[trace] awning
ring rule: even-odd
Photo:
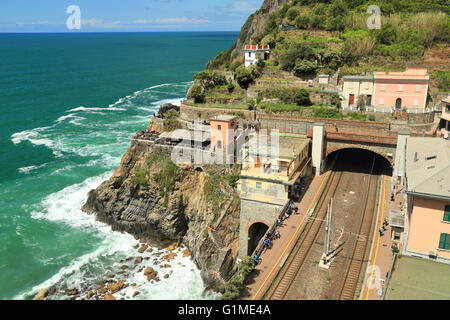
[[[396,211],[390,210],[389,223],[389,224],[391,227],[395,227],[404,228],[405,226],[405,217],[402,213],[401,211]]]

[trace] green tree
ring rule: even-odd
[[[326,20],[326,16],[324,15],[317,15],[313,14],[311,17],[310,22],[311,27],[318,28],[323,28],[325,25]]]
[[[254,76],[251,70],[250,69],[243,66],[240,66],[236,71],[236,80],[242,89],[247,89],[250,83],[254,80]]]
[[[294,7],[293,7],[288,10],[286,16],[287,14],[287,16],[290,21],[294,21],[297,17],[299,14],[298,10]]]
[[[315,73],[318,67],[316,63],[312,61],[306,60],[304,59],[295,65],[293,71],[296,76],[300,77],[304,75],[310,75]]]
[[[328,13],[333,17],[344,16],[347,12],[348,9],[346,4],[341,0],[334,0],[328,8]]]
[[[290,45],[287,51],[283,52],[280,57],[280,65],[282,70],[292,71],[296,64],[296,60],[312,60],[316,57],[311,47],[304,44],[298,43],[294,43]]]
[[[198,84],[194,84],[191,89],[190,92],[190,97],[193,98],[195,103],[204,103],[205,101],[205,91],[202,85]]]
[[[296,27],[299,29],[307,29],[309,25],[310,21],[309,17],[306,15],[301,15],[297,17],[295,21]]]
[[[301,88],[297,93],[296,92],[295,101],[298,106],[310,106],[311,104],[310,96],[308,90],[304,89],[306,88]]]

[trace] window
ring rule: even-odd
[[[450,250],[450,234],[442,233],[440,235],[439,247],[438,248],[442,250]]]
[[[416,108],[419,104],[419,99],[414,99],[414,104],[413,104]]]
[[[262,183],[260,182],[256,182],[256,189],[258,190],[262,190]]]
[[[398,91],[403,91],[403,84],[398,84]]]
[[[217,142],[217,147],[218,149],[222,149],[222,142],[223,141],[219,140]]]
[[[218,125],[217,129],[218,127],[218,130],[221,130],[221,125]]]
[[[421,85],[416,85],[415,90],[415,92],[420,92],[421,90]]]
[[[450,205],[446,205],[444,210],[444,214],[443,221],[448,222],[450,222]]]
[[[381,89],[379,90],[383,91],[386,91],[386,84],[381,84]]]
[[[251,52],[250,53],[249,51],[248,56],[251,57]]]
[[[384,99],[382,96],[379,100],[379,104],[382,105],[384,105]]]

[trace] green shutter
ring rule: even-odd
[[[442,233],[441,232],[439,244],[439,249],[448,250],[450,250],[450,234]]]
[[[446,205],[445,208],[444,214],[443,221],[450,222],[450,205]]]

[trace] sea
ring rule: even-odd
[[[220,52],[231,47],[238,37],[238,32],[181,32],[177,33],[106,33],[0,34],[0,295],[0,299],[31,299],[42,288],[57,288],[59,292],[65,288],[81,288],[82,284],[93,284],[118,271],[124,259],[135,256],[137,241],[130,235],[112,231],[108,225],[96,221],[94,216],[83,213],[80,209],[86,200],[88,192],[107,180],[120,163],[121,158],[128,148],[132,134],[147,127],[152,116],[163,103],[179,104],[192,84],[193,76],[204,68],[207,62]],[[203,296],[204,286],[199,271],[192,260],[179,254],[171,264],[170,277],[157,283],[150,284],[142,273],[130,273],[127,282],[136,284],[140,294],[132,298],[133,289],[125,290],[125,295],[115,298],[165,300],[213,299],[215,296]],[[145,253],[147,265],[151,266],[155,254],[162,253],[155,248],[154,253]],[[70,299],[67,295],[56,293],[50,299]]]

